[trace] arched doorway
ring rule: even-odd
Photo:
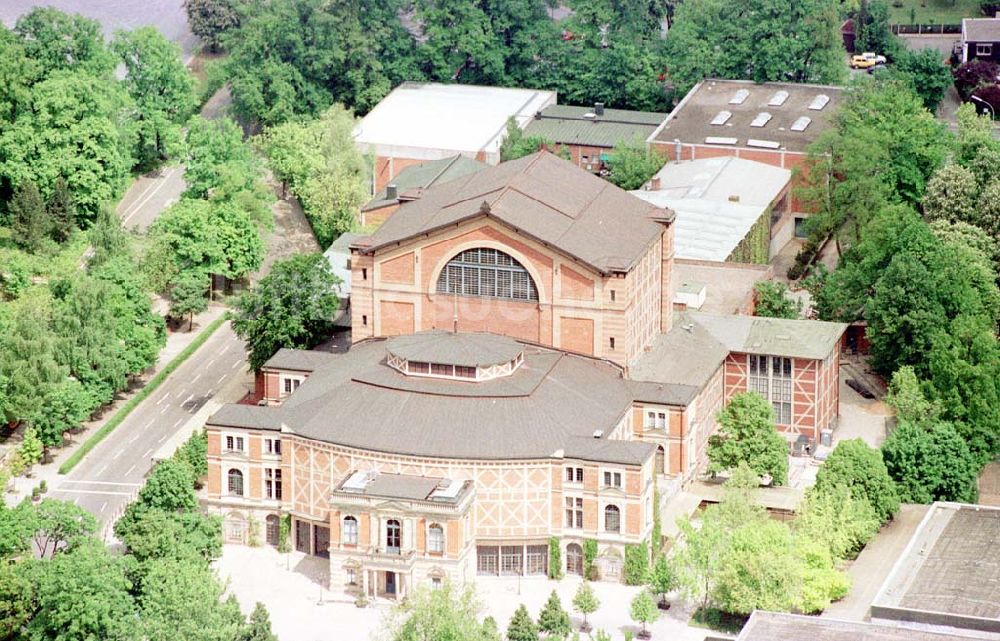
[[[266,540],[269,545],[278,546],[279,542],[280,524],[280,520],[278,516],[273,514],[267,516],[265,520],[266,526]]]
[[[663,474],[667,474],[666,465],[666,459],[664,447],[660,444],[657,448],[655,456],[655,467],[656,473]]]
[[[583,554],[581,546],[575,543],[571,543],[567,546],[566,553],[566,570],[568,574],[583,575]]]

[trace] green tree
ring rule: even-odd
[[[649,550],[645,541],[639,544],[627,544],[625,547],[625,556],[623,572],[623,580],[628,585],[641,585],[648,582],[649,568]]]
[[[206,561],[221,557],[222,538],[220,517],[206,515],[196,512],[178,514],[155,509],[148,509],[141,512],[128,527],[122,528],[119,536],[131,556],[140,562],[157,559],[173,559],[178,560],[197,559]]]
[[[866,501],[872,508],[879,523],[884,523],[895,515],[899,507],[899,498],[894,484],[888,473],[880,451],[869,446],[861,439],[841,440],[818,472],[815,487],[817,492],[831,492],[833,487],[841,485],[847,488],[855,498]]]
[[[949,163],[938,169],[930,178],[922,203],[924,215],[929,221],[942,220],[953,222],[965,222],[975,224],[977,215],[976,209],[979,187],[976,178],[972,171],[956,163]]]
[[[785,283],[776,281],[758,281],[754,286],[755,302],[754,315],[758,316],[791,319],[798,319],[802,317],[803,304],[801,300],[791,297],[788,287]]]
[[[804,502],[794,522],[795,531],[798,537],[825,546],[834,560],[853,558],[878,531],[880,523],[872,507],[866,500],[855,498],[847,486],[827,484],[821,491],[811,488],[807,491]]]
[[[208,470],[207,465],[207,436],[206,431],[202,430],[193,434],[181,447],[174,456],[187,463],[193,471],[196,482],[207,474]]]
[[[538,136],[526,136],[514,118],[509,118],[506,125],[506,134],[500,148],[500,154],[501,162],[513,160],[536,153],[543,149],[553,150],[555,146],[554,141]]]
[[[29,467],[41,461],[44,451],[44,446],[38,435],[37,431],[33,426],[29,425],[25,429],[22,437],[22,441],[18,449],[21,458],[25,465]]]
[[[572,603],[575,610],[583,615],[584,621],[581,630],[588,631],[590,626],[587,620],[588,615],[595,613],[600,606],[600,601],[594,593],[592,588],[588,581],[583,581],[574,596]]]
[[[7,639],[15,639],[21,630],[31,619],[35,613],[34,596],[34,584],[29,571],[35,565],[27,562],[19,562],[13,563],[5,562],[0,564],[0,622],[0,638]]]
[[[113,258],[127,254],[130,241],[128,236],[122,227],[121,220],[112,207],[105,206],[100,209],[92,227],[89,231],[88,238],[94,250],[88,266],[96,267]]]
[[[424,69],[430,79],[447,82],[461,81],[491,84],[502,82],[504,75],[504,46],[498,34],[493,31],[491,22],[481,3],[462,0],[416,0],[415,5],[416,15],[423,25],[425,40],[420,47],[419,55]]]
[[[78,380],[69,378],[59,384],[49,387],[43,393],[41,406],[30,420],[33,426],[38,430],[39,438],[47,448],[62,444],[65,432],[78,426],[90,416],[97,404],[93,397]]]
[[[889,6],[887,0],[861,0],[855,22],[856,38],[854,47],[856,52],[873,52],[881,54],[893,54],[898,48],[894,41],[894,37],[890,29]]]
[[[893,374],[885,400],[888,405],[894,409],[899,422],[920,425],[936,422],[942,412],[938,403],[927,398],[912,366],[902,366]]]
[[[64,547],[84,538],[97,531],[97,522],[91,514],[73,503],[47,498],[34,507],[31,519],[35,547],[41,557],[53,556]]]
[[[50,228],[49,232],[52,238],[58,243],[64,243],[70,236],[74,228],[77,215],[75,204],[67,183],[62,176],[56,179],[52,193],[46,204],[46,213]]]
[[[240,20],[237,0],[184,0],[184,7],[186,11],[188,23],[192,31],[211,52],[219,52],[222,37],[226,32],[239,26]]]
[[[643,590],[633,598],[630,604],[630,616],[633,621],[641,624],[643,635],[647,632],[646,628],[647,624],[653,623],[659,616],[659,612],[655,603],[648,590]]]
[[[1000,239],[994,237],[980,227],[965,222],[950,222],[943,220],[930,222],[930,227],[936,238],[943,243],[949,243],[966,247],[982,257],[985,265],[996,273],[1000,273]]]
[[[587,580],[598,580],[598,571],[595,562],[597,554],[597,542],[593,539],[585,539],[583,543],[583,564],[584,578]]]
[[[842,45],[839,30],[841,21],[839,0],[813,0],[791,3],[768,0],[740,0],[734,3],[726,0],[701,0],[679,4],[667,40],[669,77],[679,93],[683,94],[698,81],[708,77],[746,79],[758,82],[786,80],[827,84],[837,82],[844,76]]]
[[[665,165],[665,159],[655,151],[646,148],[645,143],[638,139],[631,141],[624,141],[615,145],[607,162],[610,172],[608,179],[613,183],[625,190],[639,190],[658,171]]]
[[[129,116],[133,103],[121,85],[105,77],[97,77],[81,72],[59,71],[32,86],[32,109],[0,132],[0,158],[5,158],[0,170],[5,178],[15,184],[34,182],[44,197],[50,194],[59,177],[64,177],[77,207],[77,225],[84,228],[94,219],[103,204],[117,199],[134,164],[134,122]]]
[[[14,30],[22,39],[28,57],[38,62],[46,75],[59,71],[78,71],[98,77],[109,76],[114,68],[114,61],[105,44],[101,26],[97,21],[78,14],[68,14],[50,7],[39,7],[21,16],[16,22]]]
[[[769,520],[764,520],[751,526],[745,525],[735,528],[730,534],[720,560],[714,599],[719,608],[730,613],[747,615],[756,609],[779,611],[790,611],[797,604],[802,576],[802,565],[794,550],[791,532],[785,523]]]
[[[194,81],[184,64],[179,46],[169,41],[155,27],[141,27],[131,31],[120,31],[115,34],[112,48],[125,67],[124,84],[136,107],[137,138],[136,159],[140,167],[147,167],[176,153],[181,147],[180,125],[191,115],[195,107]]]
[[[209,286],[208,275],[194,270],[179,273],[170,286],[170,315],[181,318],[189,316],[189,332],[193,327],[193,315],[206,311],[208,307],[208,301],[206,295]]]
[[[571,630],[570,622],[568,613],[564,610],[558,595],[554,589],[551,594],[539,615],[538,624],[538,629],[543,632],[547,633],[547,637],[551,637],[561,639],[565,639]]]
[[[1000,239],[1000,179],[996,179],[984,187],[980,195],[978,206],[979,211],[976,220],[970,221],[979,226],[993,236],[991,237]]]
[[[935,113],[947,90],[952,85],[952,76],[949,68],[945,63],[944,56],[937,49],[927,48],[917,51],[912,51],[900,47],[900,55],[897,55],[892,71],[910,83],[926,109],[931,113]]]
[[[0,333],[0,375],[5,381],[4,397],[5,423],[14,424],[37,417],[46,410],[46,399],[55,387],[65,382],[68,375],[68,368],[56,360],[57,350],[57,339],[49,325],[51,310],[47,306],[31,300],[15,308],[5,332]],[[42,430],[43,442],[50,444]]]
[[[882,454],[889,474],[895,482],[901,501],[909,503],[929,503],[940,500],[974,504],[978,498],[978,478],[980,465],[964,440],[950,423],[939,423],[928,427],[908,422],[901,422],[882,446]]]
[[[236,170],[246,186],[250,187],[257,177],[257,167],[250,147],[244,143],[242,131],[235,121],[229,118],[209,120],[196,115],[188,121],[186,140],[187,149],[184,178],[188,186],[187,194],[192,197],[203,198],[209,195],[211,190],[223,182],[222,175],[226,170]]]
[[[391,612],[387,629],[391,631],[391,640],[396,641],[420,641],[434,639],[452,639],[456,641],[480,641],[482,628],[477,619],[479,607],[473,590],[468,588],[458,591],[446,582],[440,589],[432,589],[424,588],[415,590],[406,602],[398,604]]]
[[[41,249],[43,241],[47,234],[49,223],[42,198],[37,188],[33,182],[27,182],[18,187],[15,191],[9,206],[10,225],[14,241],[21,247],[30,252],[36,252]]]
[[[482,625],[482,629],[480,637],[480,641],[503,641],[495,619],[491,615],[484,618]]]
[[[561,551],[559,539],[553,536],[549,538],[549,555],[548,578],[557,580],[562,578],[562,570]]]
[[[5,560],[0,566],[8,565],[7,561],[12,557],[29,551],[36,526],[34,506],[29,501],[25,500],[12,508],[7,507],[5,503],[0,505],[0,559]]]
[[[719,412],[717,419],[720,425],[718,432],[710,437],[708,447],[709,471],[716,472],[730,470],[742,463],[747,464],[758,476],[769,475],[775,485],[783,484],[787,481],[788,461],[788,445],[775,429],[773,407],[758,393],[748,392],[735,395],[724,409]]]
[[[152,560],[141,578],[139,603],[141,618],[142,637],[151,641],[170,641],[181,638],[197,641],[231,641],[238,638],[245,621],[237,604],[230,600],[222,601],[224,588],[217,580],[208,565],[200,561],[168,559]]]
[[[153,470],[137,497],[136,502],[145,507],[166,511],[194,511],[198,505],[197,498],[193,489],[194,485],[194,476],[191,467],[185,462],[171,458],[160,462]]]
[[[974,104],[966,103],[959,107],[956,113],[956,119],[958,124],[955,154],[956,162],[971,169],[975,159],[990,151],[1000,151],[1000,144],[994,138],[992,132],[992,124],[988,115],[979,115]]]
[[[539,632],[537,627],[528,612],[524,604],[520,604],[514,613],[508,625],[506,637],[508,641],[539,641]]]
[[[33,639],[59,639],[63,641],[90,641],[94,639],[105,639],[111,641],[128,641],[141,638],[137,629],[135,604],[130,593],[133,587],[125,572],[127,563],[122,557],[112,555],[104,545],[95,539],[87,539],[83,544],[65,553],[58,554],[49,561],[38,566],[34,574],[37,611],[26,627],[26,637]]]
[[[278,641],[278,637],[272,632],[269,615],[266,607],[261,602],[257,602],[250,616],[248,624],[246,625],[238,638],[238,641]]]
[[[660,603],[665,605],[667,594],[677,586],[677,577],[666,556],[661,554],[657,559],[653,566],[649,579],[650,587],[655,593],[660,595]]]
[[[247,342],[250,366],[256,371],[281,347],[309,348],[318,343],[329,330],[334,316],[339,306],[337,287],[339,281],[333,274],[325,256],[318,254],[298,255],[283,261],[276,261],[269,274],[237,300],[236,313],[233,326],[238,336]]]

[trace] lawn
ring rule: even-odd
[[[890,0],[890,22],[894,24],[960,24],[963,17],[982,17],[980,10],[980,0]]]

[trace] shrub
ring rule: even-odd
[[[641,585],[647,582],[649,571],[649,553],[647,544],[644,540],[641,544],[625,546],[625,558],[623,574],[624,582],[628,585]]]
[[[583,565],[584,577],[589,580],[597,580],[598,576],[597,568],[594,563],[597,555],[597,541],[592,539],[586,539],[583,545]]]
[[[549,578],[557,580],[562,578],[563,574],[562,572],[561,551],[559,539],[556,537],[550,537],[549,542],[549,563],[548,574]]]

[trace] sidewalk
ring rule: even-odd
[[[141,382],[129,391],[119,393],[113,403],[103,409],[99,419],[84,423],[81,430],[67,434],[63,445],[50,450],[51,461],[43,465],[38,463],[29,471],[30,477],[23,476],[12,479],[13,492],[5,493],[4,498],[7,506],[13,506],[31,494],[31,490],[44,479],[50,492],[58,486],[61,478],[58,472],[59,466],[92,434],[107,422],[119,408],[143,388],[146,383],[195,339],[203,328],[226,313],[227,308],[219,303],[213,303],[207,311],[196,316],[193,332],[181,331],[169,333],[165,347],[161,350],[157,363],[140,377]],[[15,448],[20,442],[13,438],[8,441],[8,447]]]

